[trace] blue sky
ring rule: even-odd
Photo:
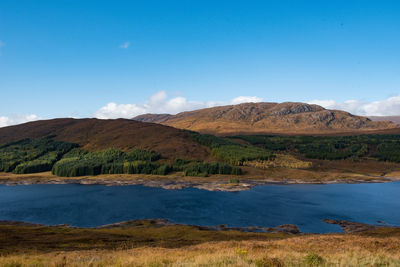
[[[3,117],[3,125],[19,122],[29,115],[33,118],[73,117],[122,117],[144,112],[172,112],[220,104],[236,103],[239,96],[250,96],[249,100],[314,102],[330,107],[338,107],[363,115],[400,115],[400,1],[389,0],[331,1],[216,1],[81,1],[1,0],[0,5],[0,90],[2,102],[0,106],[0,124]]]

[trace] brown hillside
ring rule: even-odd
[[[144,122],[157,123],[161,123],[165,122],[174,117],[174,115],[168,114],[152,114],[148,113],[146,114],[140,115],[134,118],[134,120]]]
[[[209,154],[205,148],[192,140],[188,133],[181,130],[159,124],[147,123],[124,119],[110,120],[88,119],[76,119],[67,118],[63,119],[58,119],[37,121],[8,127],[0,128],[0,144],[27,138],[39,138],[50,135],[56,135],[55,139],[70,142],[77,143],[85,149],[90,150],[101,150],[109,148],[118,148],[125,151],[135,148],[140,148],[154,150],[166,157],[177,158],[190,158],[203,159],[207,158]]]
[[[400,116],[369,116],[369,118],[373,121],[390,121],[397,124],[400,124]]]
[[[395,128],[396,124],[389,122],[374,122],[367,118],[353,115],[347,112],[336,110],[327,110],[320,106],[293,102],[287,102],[285,103],[247,103],[236,105],[232,105],[209,108],[187,112],[183,112],[173,116],[152,114],[142,115],[133,119],[144,121],[159,123],[183,129],[188,129],[205,133],[221,134],[254,133],[302,134],[328,134],[362,132],[390,129]]]

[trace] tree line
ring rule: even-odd
[[[282,151],[299,153],[308,158],[327,160],[341,160],[345,159],[356,160],[369,157],[376,158],[383,161],[400,162],[400,135],[368,135],[346,136],[286,136],[264,135],[240,135],[231,137],[234,140],[242,140],[252,145],[274,152]]]
[[[126,152],[116,149],[108,149],[101,151],[88,152],[82,149],[76,144],[58,141],[53,140],[53,136],[40,139],[26,139],[0,146],[0,171],[22,174],[49,171],[58,176],[70,177],[105,174],[142,174],[165,175],[170,173],[179,171],[189,176],[207,176],[213,174],[241,174],[241,169],[229,165],[225,163],[212,162],[208,163],[195,160],[175,159],[171,164],[171,159],[162,159],[162,155],[154,151],[139,149],[135,149]]]
[[[41,172],[51,170],[55,162],[59,160],[64,154],[79,146],[76,144],[53,140],[51,136],[40,139],[25,139],[0,146],[0,171],[7,172],[13,172],[19,174]]]
[[[270,160],[275,157],[272,151],[269,151],[263,148],[251,145],[247,145],[234,142],[228,139],[206,134],[202,134],[195,132],[190,132],[195,140],[202,145],[209,147],[211,150],[211,154],[216,158],[229,164],[234,165],[240,166],[244,164],[244,162],[250,161],[261,160]]]

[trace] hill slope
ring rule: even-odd
[[[367,118],[369,118],[373,121],[390,121],[397,124],[400,124],[400,116],[370,116]]]
[[[180,113],[176,115],[160,114],[147,114],[136,117],[133,119],[140,121],[159,123],[182,129],[188,129],[205,133],[219,134],[262,133],[301,134],[319,134],[340,133],[359,132],[390,129],[396,128],[398,126],[391,122],[375,122],[365,117],[357,116],[351,114],[340,110],[327,110],[320,106],[294,102],[287,102],[283,103],[247,103],[236,105],[232,105],[209,108]]]
[[[65,118],[63,119],[58,119],[37,121],[8,127],[0,128],[0,144],[2,144],[27,138],[40,138],[51,135],[55,135],[55,139],[62,141],[76,143],[85,149],[92,151],[106,149],[111,147],[120,149],[126,151],[135,148],[140,148],[150,150],[154,150],[166,157],[179,158],[190,158],[203,159],[208,157],[209,153],[204,147],[195,142],[187,132],[167,126],[157,124],[140,122],[132,120],[121,119],[113,120],[85,119],[77,119]]]

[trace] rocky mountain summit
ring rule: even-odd
[[[175,115],[165,114],[145,114],[134,118],[134,120],[164,124],[177,128],[193,130],[205,133],[222,134],[255,133],[312,134],[338,133],[359,132],[390,129],[398,127],[395,123],[387,121],[373,121],[365,117],[353,115],[347,112],[338,110],[329,110],[317,105],[297,102],[271,103],[262,102],[264,103],[246,103],[235,105],[222,106],[197,110],[179,113]]]

